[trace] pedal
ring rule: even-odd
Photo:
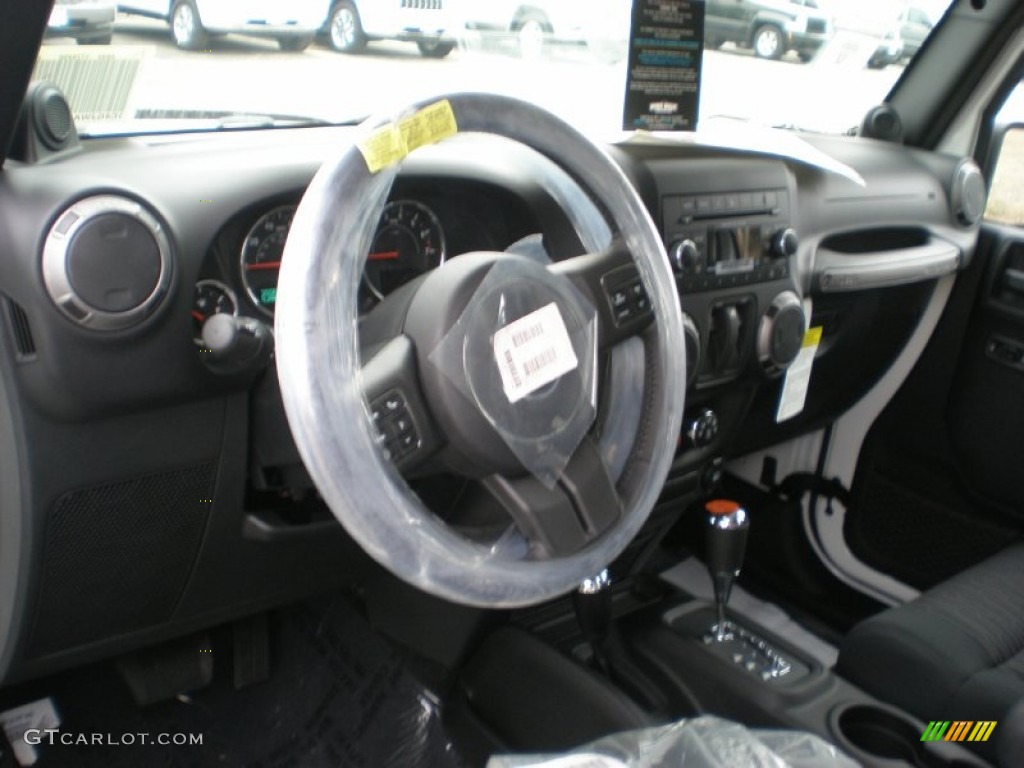
[[[140,706],[144,706],[173,698],[182,693],[202,689],[211,682],[213,674],[213,651],[208,634],[202,633],[130,654],[118,660],[115,666],[129,688],[136,703]]]
[[[266,612],[233,623],[233,647],[234,687],[238,689],[268,680],[270,675],[270,658],[268,620]]]

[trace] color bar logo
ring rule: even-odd
[[[988,741],[998,721],[930,721],[920,740],[925,741],[983,742]]]

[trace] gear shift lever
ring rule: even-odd
[[[719,643],[726,639],[725,607],[729,599],[732,586],[742,567],[749,527],[747,513],[736,501],[717,499],[708,502],[705,506],[707,512],[706,561],[713,585],[718,619],[715,629],[715,638]]]
[[[594,577],[584,581],[572,596],[574,608],[584,639],[589,643],[597,665],[607,673],[607,661],[604,655],[605,647],[612,621],[611,606],[611,580],[609,572],[606,568]]]

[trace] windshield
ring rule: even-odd
[[[858,124],[868,108],[881,102],[946,9],[944,0],[722,0],[658,2],[636,0],[647,9],[633,9],[629,0],[533,0],[528,4],[510,0],[292,0],[118,0],[56,0],[34,77],[53,82],[66,93],[82,135],[293,124],[296,119],[349,123],[381,110],[442,93],[471,90],[501,93],[535,102],[589,132],[614,132],[626,127],[651,127],[623,115],[627,95],[647,87],[645,107],[656,113],[686,113],[668,127],[690,129],[712,117],[730,117],[758,124],[840,133]],[[653,22],[682,30],[670,47],[650,48]],[[673,81],[660,91],[648,87],[657,81]]]

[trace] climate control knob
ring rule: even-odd
[[[772,252],[778,258],[788,258],[796,254],[799,246],[799,239],[794,229],[790,228],[786,228],[776,232],[772,240]]]
[[[704,409],[690,420],[686,427],[686,435],[691,445],[696,448],[706,447],[715,441],[719,433],[719,417],[712,409]]]
[[[798,296],[792,291],[786,291],[777,295],[762,316],[758,329],[756,344],[757,358],[765,372],[769,374],[777,374],[789,367],[795,359],[801,348],[806,324],[806,318],[802,303]]]
[[[691,239],[683,239],[673,245],[670,252],[671,261],[676,271],[685,274],[692,274],[701,271],[702,265],[702,256],[696,243]]]

